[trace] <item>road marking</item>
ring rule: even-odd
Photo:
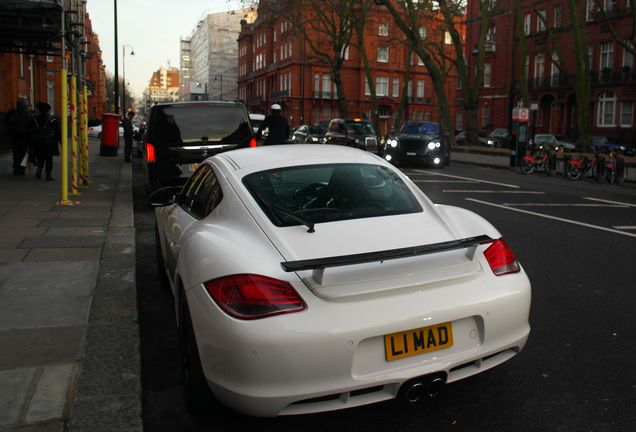
[[[636,230],[636,226],[614,226],[613,228],[615,229],[624,230]]]
[[[481,190],[459,189],[458,190],[452,189],[446,189],[442,192],[449,193],[470,193],[493,194],[523,194],[540,195],[544,195],[546,192],[538,191],[520,191],[498,190]]]
[[[610,208],[628,208],[630,207],[625,205],[611,204],[600,204],[572,203],[502,203],[500,204],[505,206],[520,207],[587,207]]]
[[[465,198],[466,200],[481,204],[504,209],[521,213],[527,214],[544,218],[581,226],[594,229],[600,230],[631,237],[636,237],[636,234],[617,230],[615,229],[594,225],[572,220],[544,214],[521,209],[516,208],[488,202],[475,199],[471,198]]]
[[[597,201],[607,203],[615,204],[623,206],[632,207],[636,207],[636,204],[625,203],[621,202],[608,200],[595,198],[589,197],[584,197],[583,199],[594,201]]]
[[[415,183],[452,183],[473,184],[477,184],[479,183],[475,181],[463,180],[418,180],[410,179]]]
[[[477,182],[497,185],[510,188],[520,189],[520,186],[513,185],[502,183],[484,180],[457,176],[435,172],[428,172],[417,170],[415,170],[416,173],[420,173],[422,174],[439,176],[453,178],[463,180],[473,181]]]

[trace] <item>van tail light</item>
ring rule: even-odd
[[[146,144],[146,153],[147,161],[148,163],[152,163],[156,162],[155,153],[155,149],[154,145],[148,142]]]
[[[307,308],[306,304],[294,289],[290,283],[264,276],[249,274],[239,274],[220,278],[209,281],[204,284],[206,290],[219,307],[230,316],[243,320],[253,320],[283,314],[303,311]]]
[[[257,146],[257,141],[255,137],[251,138],[249,146],[251,148],[253,148]]]
[[[493,272],[497,276],[499,276],[511,273],[515,273],[520,271],[520,266],[516,258],[504,240],[501,237],[500,239],[494,240],[484,252],[484,254]]]

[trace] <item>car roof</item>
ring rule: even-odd
[[[231,106],[244,105],[240,102],[234,101],[193,101],[175,102],[171,102],[157,103],[150,108],[159,107],[165,107],[169,106],[174,107],[180,107],[203,106]]]
[[[265,115],[260,113],[249,113],[250,120],[251,119],[258,119],[263,120],[265,119]]]
[[[230,172],[237,172],[246,173],[270,169],[306,165],[337,163],[363,163],[381,165],[389,165],[387,162],[371,153],[345,146],[318,144],[314,145],[310,144],[297,145],[293,144],[265,146],[260,147],[234,150],[221,153],[213,157]]]

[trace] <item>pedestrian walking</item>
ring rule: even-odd
[[[132,120],[136,114],[132,111],[129,111],[123,119],[122,121],[124,136],[124,152],[125,162],[131,162],[132,145],[133,137],[133,131]]]
[[[47,103],[39,101],[36,105],[39,114],[32,118],[31,125],[29,132],[29,142],[37,163],[36,178],[41,179],[43,169],[45,169],[46,181],[54,180],[51,175],[52,171],[53,156],[59,156],[59,150],[58,145],[61,140],[61,134],[59,124],[56,118],[50,114],[51,106]]]
[[[271,114],[266,116],[264,121],[260,126],[256,134],[256,139],[261,139],[264,129],[268,128],[268,134],[263,144],[263,145],[286,144],[291,132],[289,124],[286,118],[281,113],[281,107],[278,103],[271,106]]]
[[[12,165],[13,175],[20,176],[24,175],[26,164],[22,164],[28,150],[29,126],[31,117],[27,109],[27,104],[25,98],[19,98],[16,103],[16,107],[9,111],[5,120],[11,141],[12,149],[13,161]]]

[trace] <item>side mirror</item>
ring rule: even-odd
[[[147,198],[147,204],[151,207],[163,207],[174,204],[179,196],[181,192],[182,188],[181,186],[168,186],[156,190],[150,194]]]

